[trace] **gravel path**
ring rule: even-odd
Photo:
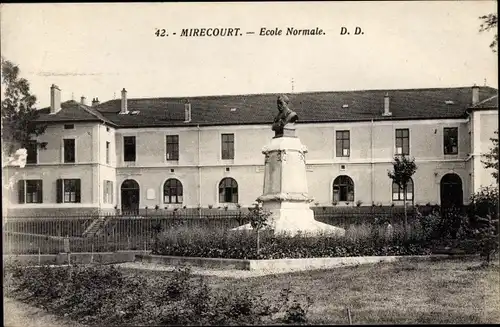
[[[3,307],[4,321],[4,326],[9,327],[81,327],[85,326],[74,322],[61,318],[49,313],[42,309],[11,299],[4,297]]]
[[[294,272],[294,270],[251,270],[223,270],[207,269],[196,267],[191,267],[193,274],[197,275],[214,276],[228,278],[245,278],[258,277],[272,274],[281,273],[287,273]],[[176,268],[173,266],[169,266],[150,263],[134,262],[125,263],[114,265],[122,268],[143,270],[164,271],[172,271]]]

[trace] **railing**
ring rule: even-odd
[[[155,241],[155,237],[162,231],[181,226],[187,228],[214,228],[231,229],[245,224],[249,222],[246,209],[228,211],[215,210],[202,212],[193,210],[186,212],[172,211],[162,215],[135,216],[115,215],[97,216],[35,217],[5,217],[3,232],[4,240],[4,253],[19,254],[56,253],[65,252],[64,239],[68,239],[71,252],[96,252],[122,250],[146,250],[151,249]],[[402,223],[404,212],[398,208],[350,208],[336,211],[313,207],[316,220],[336,226],[345,228],[353,224],[389,222],[393,224]],[[104,219],[106,223],[101,226],[97,232],[84,236],[85,232],[91,226],[92,222],[100,218]],[[408,221],[415,219],[415,210],[408,208]]]

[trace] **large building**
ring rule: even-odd
[[[13,179],[15,183],[5,198],[11,216],[38,214],[130,211],[158,208],[234,207],[251,205],[262,192],[263,184],[264,158],[260,150],[272,139],[271,123],[277,112],[276,105],[277,94],[267,94],[170,98],[129,98],[124,88],[120,99],[99,103],[96,97],[89,106],[84,100],[61,102],[61,90],[54,84],[51,88],[51,107],[40,110],[40,122],[49,126],[38,141],[47,143],[46,149],[28,148],[28,163],[24,168],[6,167],[6,178]],[[404,154],[415,158],[418,168],[408,189],[407,199],[417,204],[468,203],[471,193],[495,182],[480,160],[492,145],[490,139],[498,128],[498,100],[496,88],[474,86],[450,88],[294,93],[289,95],[291,108],[298,114],[297,134],[308,149],[306,157],[309,194],[315,199],[314,204],[323,206],[384,205],[402,205],[403,193],[389,178],[387,172],[395,155]]]

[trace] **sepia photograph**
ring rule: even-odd
[[[79,3],[4,3],[0,5],[3,286],[4,326],[31,327],[242,325],[318,325],[500,324],[498,84],[497,1],[478,1],[342,1]]]

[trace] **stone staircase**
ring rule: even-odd
[[[109,221],[109,218],[103,217],[99,217],[92,222],[83,233],[82,236],[85,237],[91,237],[96,236],[102,231]]]

